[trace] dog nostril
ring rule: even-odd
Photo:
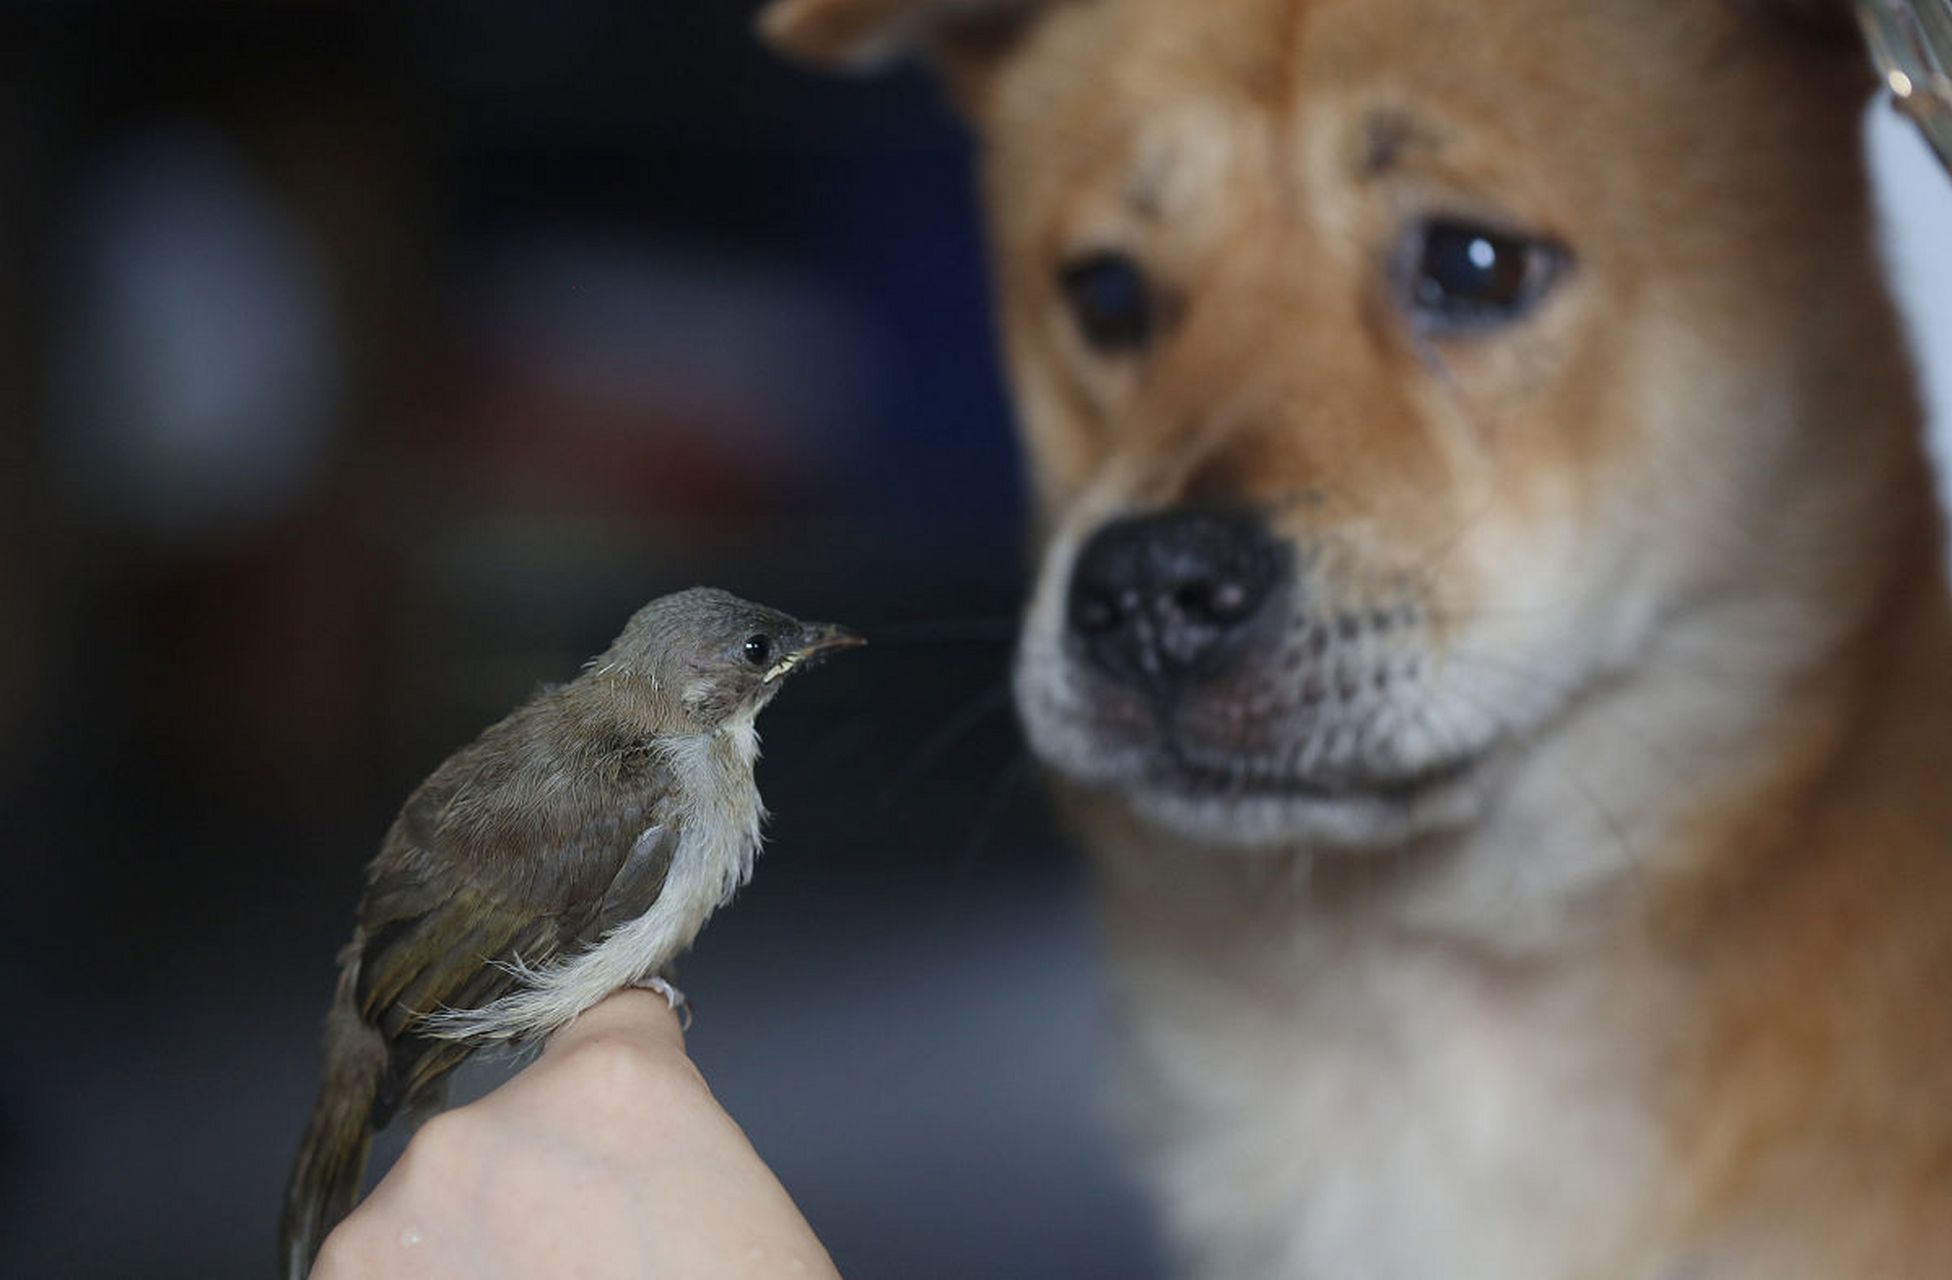
[[[1223,625],[1241,620],[1251,612],[1254,603],[1246,586],[1237,580],[1222,579],[1217,581],[1197,581],[1184,584],[1171,594],[1173,605],[1184,616],[1194,621]]]
[[[1080,596],[1073,610],[1073,621],[1076,629],[1088,635],[1101,635],[1116,629],[1122,621],[1121,612],[1114,601],[1105,595],[1097,593],[1087,593]]]

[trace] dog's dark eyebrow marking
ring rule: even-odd
[[[1364,119],[1357,168],[1360,176],[1366,180],[1379,178],[1398,166],[1407,152],[1415,146],[1437,146],[1437,139],[1423,128],[1406,112],[1390,108],[1372,110]]]

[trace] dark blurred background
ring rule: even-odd
[[[0,1000],[14,1015],[0,1062],[0,1274],[88,1277],[268,1275],[285,1168],[315,1083],[315,1036],[364,862],[404,793],[445,754],[543,680],[568,677],[645,598],[702,580],[865,629],[881,643],[795,688],[768,715],[761,783],[777,816],[758,880],[686,965],[697,1059],[853,1279],[1153,1275],[1153,1247],[1093,1111],[1098,1010],[1077,866],[1061,849],[1022,757],[1004,696],[1009,626],[1022,583],[1019,483],[995,366],[964,140],[923,76],[834,83],[778,65],[749,38],[753,0],[479,0],[356,6],[178,3],[13,5],[0,20],[0,435]]]

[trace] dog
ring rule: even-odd
[[[1753,0],[775,0],[761,23],[775,45],[811,62],[859,67],[927,54],[977,131],[1004,340],[1033,482],[1041,560],[1015,669],[1021,721],[1091,847],[1117,1024],[1117,1113],[1184,1273],[1199,1278],[1952,1277],[1952,620],[1914,378],[1880,274],[1859,124],[1874,83],[1843,8]]]

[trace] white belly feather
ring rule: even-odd
[[[764,813],[750,775],[759,745],[751,715],[711,735],[675,739],[663,745],[687,806],[667,820],[680,823],[680,838],[660,894],[646,913],[612,930],[598,944],[581,953],[531,968],[518,958],[504,965],[518,977],[518,989],[477,1010],[440,1010],[425,1021],[430,1033],[446,1038],[470,1040],[523,1040],[546,1036],[610,994],[657,972],[689,947],[710,916],[750,879]],[[654,838],[656,828],[639,838]]]

